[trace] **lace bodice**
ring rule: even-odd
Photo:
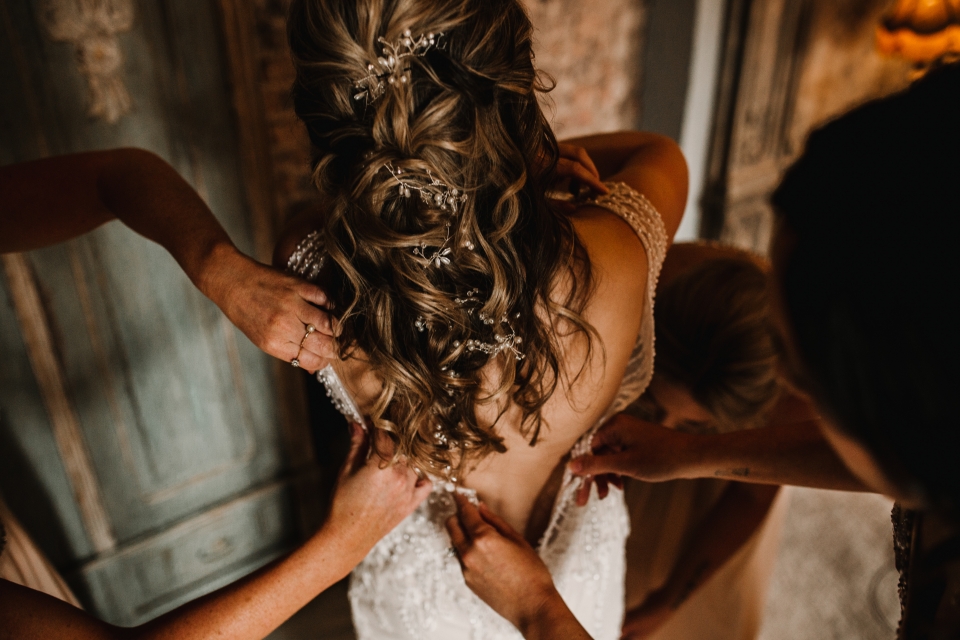
[[[431,497],[379,543],[353,573],[349,592],[359,640],[407,639],[412,640],[523,640],[517,630],[483,603],[466,587],[457,559],[449,552],[450,542],[443,523],[455,510],[450,484],[436,483]],[[567,605],[596,640],[617,640],[623,615],[624,546],[630,528],[621,492],[614,492],[601,502],[594,491],[586,507],[579,508],[574,504],[579,481],[566,471],[547,529],[537,548]],[[572,457],[588,452],[593,434],[606,419],[625,408],[645,391],[653,372],[654,345],[653,306],[656,284],[667,247],[666,231],[658,213],[646,198],[623,183],[612,183],[610,193],[589,202],[611,211],[629,224],[643,244],[648,262],[647,302],[642,313],[641,328],[618,392],[603,418],[580,439],[571,452]],[[300,244],[290,260],[290,270],[307,277],[316,277],[325,255],[319,235],[311,234]],[[318,374],[335,403],[349,417],[354,409],[341,399],[348,396],[331,368]],[[475,499],[475,493],[459,489]]]

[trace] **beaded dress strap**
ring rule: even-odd
[[[323,239],[318,231],[312,231],[301,240],[294,251],[290,256],[287,263],[287,270],[292,273],[309,281],[314,281],[318,276],[326,260],[326,253]]]
[[[312,231],[301,240],[287,262],[287,270],[291,273],[310,281],[316,280],[326,260],[326,252],[322,237],[318,231]],[[367,428],[357,405],[330,364],[316,373],[316,378],[324,387],[329,398],[336,409],[349,420]]]

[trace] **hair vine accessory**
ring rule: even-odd
[[[505,327],[509,333],[494,333],[494,342],[485,342],[474,339],[469,339],[462,343],[458,340],[453,343],[454,348],[460,348],[461,343],[468,352],[481,352],[490,356],[494,356],[506,351],[510,351],[517,361],[523,360],[525,356],[518,347],[522,342],[522,338],[517,335],[508,318],[505,314],[501,319],[499,324]],[[482,304],[482,300],[475,295],[480,292],[476,289],[471,289],[467,293],[465,298],[455,298],[454,302],[458,305],[465,308],[468,314],[473,315],[475,307],[470,306]],[[497,322],[483,311],[478,311],[476,315],[484,325],[492,326]],[[517,313],[513,316],[518,319],[521,315]]]
[[[504,351],[510,351],[514,356],[517,361],[523,360],[525,356],[518,347],[522,340],[508,323],[506,324],[510,334],[495,334],[494,337],[495,342],[491,343],[484,342],[472,339],[466,341],[465,348],[469,351],[475,352],[478,351],[491,356],[497,355]]]
[[[405,59],[412,57],[423,57],[437,42],[444,33],[426,33],[413,38],[411,30],[407,29],[398,41],[392,44],[381,37],[377,40],[382,46],[382,55],[377,58],[377,63],[367,64],[368,75],[356,81],[353,86],[359,91],[354,95],[354,100],[366,99],[368,105],[386,93],[387,84],[406,83],[410,82],[409,65]]]
[[[430,266],[434,266],[440,268],[450,264],[452,249],[448,246],[450,238],[450,223],[446,223],[446,236],[443,243],[429,256],[427,255],[428,247],[427,243],[421,242],[420,246],[413,249],[413,253],[421,259],[425,268]]]
[[[421,184],[417,177],[407,178],[402,168],[396,168],[388,162],[385,166],[399,186],[399,192],[402,197],[411,197],[413,191],[419,192],[422,201],[429,205],[456,215],[460,204],[466,201],[467,196],[455,187],[451,187],[438,179],[428,170],[426,172],[429,183]]]

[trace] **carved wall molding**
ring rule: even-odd
[[[39,9],[39,19],[51,40],[68,42],[75,47],[79,72],[86,78],[90,94],[89,115],[112,124],[132,110],[132,100],[121,76],[124,58],[117,35],[130,30],[134,19],[133,0],[44,0]]]
[[[860,103],[903,87],[909,77],[909,68],[901,62],[887,59],[877,52],[874,43],[875,26],[887,4],[886,0],[728,0],[728,20],[710,162],[703,201],[704,236],[765,254],[772,230],[773,214],[768,200],[786,168],[801,154],[807,135],[816,127]]]
[[[101,553],[114,549],[116,545],[88,449],[82,435],[78,417],[67,392],[67,385],[61,372],[62,368],[57,356],[49,321],[43,307],[29,263],[23,254],[7,254],[0,257],[5,271],[14,308],[27,349],[29,359],[46,405],[54,436],[67,477],[71,485],[86,532],[95,551]]]

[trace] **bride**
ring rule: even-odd
[[[653,367],[653,294],[660,265],[686,203],[686,166],[676,145],[660,136],[631,132],[593,136],[558,145],[537,102],[545,87],[533,66],[532,27],[518,0],[297,0],[290,11],[289,33],[297,74],[293,100],[314,148],[314,181],[320,193],[323,212],[291,221],[276,252],[292,271],[324,286],[333,304],[339,357],[320,375],[339,408],[368,415],[367,425],[390,433],[398,456],[437,481],[431,498],[381,542],[354,573],[349,594],[359,638],[518,638],[516,630],[467,590],[443,523],[455,509],[451,491],[484,502],[536,545],[570,608],[596,639],[618,638],[623,610],[624,542],[629,529],[622,496],[575,507],[576,482],[565,470],[565,460],[586,451],[595,426],[643,393]],[[560,175],[593,187],[596,197],[559,205],[547,199]]]

